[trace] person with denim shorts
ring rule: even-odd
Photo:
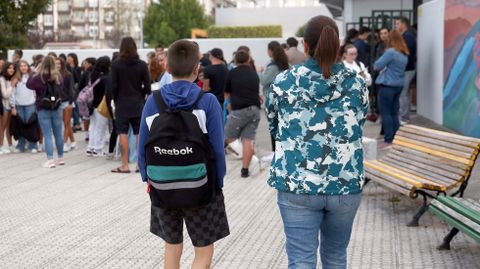
[[[225,91],[225,99],[230,99],[231,105],[231,110],[226,120],[225,131],[226,143],[229,144],[240,138],[243,146],[241,177],[249,177],[249,166],[254,154],[253,142],[255,138],[260,119],[260,107],[259,84],[259,78],[255,70],[250,67],[249,62],[250,57],[248,53],[242,50],[237,52],[235,56],[236,67],[229,71],[227,78],[227,85]]]
[[[277,200],[284,226],[289,269],[303,268],[317,268],[317,256],[319,251],[323,268],[347,268],[347,249],[355,216],[360,203],[364,182],[362,138],[363,126],[368,108],[368,92],[363,79],[340,63],[336,63],[336,57],[339,47],[338,28],[333,20],[324,16],[317,16],[310,19],[305,28],[304,45],[309,58],[304,64],[296,65],[290,70],[278,75],[266,100],[266,106],[270,132],[276,142],[276,148],[269,173],[268,184],[277,190]]]

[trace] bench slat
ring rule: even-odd
[[[412,191],[409,189],[404,188],[396,184],[391,183],[391,182],[384,179],[371,174],[369,175],[369,179],[370,179],[374,181],[383,187],[388,189],[391,190],[398,192],[403,195],[411,197],[410,196],[412,195]]]
[[[398,162],[404,163],[406,167],[411,167],[411,169],[417,169],[423,173],[432,174],[436,176],[439,176],[443,181],[443,178],[448,178],[444,181],[448,183],[452,181],[458,182],[456,181],[462,181],[465,177],[461,174],[452,173],[439,168],[428,165],[423,163],[415,162],[408,158],[390,153],[385,156],[390,159],[396,160]]]
[[[428,157],[438,158],[439,157],[434,157],[430,155],[422,153],[418,151],[407,149],[403,147],[398,146],[394,146],[389,152],[386,156],[394,156],[399,158],[403,158],[407,162],[414,164],[423,164],[440,169],[441,171],[445,171],[454,174],[464,176],[467,166],[463,165],[466,168],[461,168],[443,163],[441,163],[437,160],[437,161],[432,160]]]
[[[457,199],[452,198],[454,197],[448,197],[440,196],[436,199],[446,206],[457,212],[467,218],[476,223],[480,226],[480,212],[475,210],[468,206],[468,204],[462,199],[463,200]],[[480,228],[478,231],[480,232]]]
[[[410,133],[400,130],[395,134],[395,137],[404,137],[412,140],[430,144],[435,146],[439,146],[444,148],[462,152],[469,154],[475,154],[478,149],[461,145],[456,144],[451,142],[452,141],[445,141],[425,136],[423,136],[416,134]]]
[[[451,138],[456,139],[463,141],[467,141],[470,142],[475,143],[477,148],[480,147],[480,139],[475,138],[466,136],[459,135],[442,131],[426,128],[414,125],[406,125],[402,127],[416,130],[416,131],[429,134],[434,134],[438,136],[435,138],[439,138],[447,141]]]
[[[444,185],[448,189],[453,185],[457,185],[459,182],[459,180],[455,180],[447,177],[442,177],[442,176],[423,169],[420,167],[412,165],[387,157],[381,160],[389,165],[404,171],[418,176],[427,179],[440,185]]]
[[[435,156],[447,159],[463,164],[467,165],[469,167],[473,166],[473,160],[468,159],[460,157],[450,154],[433,150],[429,148],[423,146],[412,144],[409,143],[401,140],[394,140],[394,144],[402,146],[409,148],[429,154]]]
[[[459,145],[471,148],[478,149],[480,148],[479,143],[474,142],[462,139],[458,139],[458,138],[440,135],[436,134],[437,133],[427,131],[423,131],[407,126],[403,126],[398,130],[401,131],[406,132],[431,138],[444,141],[453,143]]]
[[[480,244],[480,233],[477,232],[467,225],[456,219],[451,217],[451,216],[441,210],[434,205],[431,204],[428,209],[435,214],[441,219],[442,219],[450,225],[460,230],[471,237],[472,238],[478,243]]]
[[[464,198],[454,197],[455,199],[460,200],[464,200],[466,204],[467,202],[469,207],[470,205],[470,207],[478,212],[480,212],[480,202],[478,201],[476,201],[470,198]]]
[[[480,233],[480,224],[474,221],[475,217],[474,217],[460,204],[448,203],[444,203],[444,200],[442,201],[436,199],[434,200],[433,200],[431,204],[456,219],[462,222],[470,227],[477,232]],[[445,198],[447,197],[442,197]]]
[[[423,187],[423,184],[416,180],[413,180],[407,176],[401,175],[397,173],[393,172],[387,168],[380,166],[378,161],[374,160],[375,161],[366,161],[365,160],[364,165],[368,167],[376,170],[379,171],[384,174],[397,178],[406,182],[414,186],[418,189]]]
[[[399,136],[397,137],[396,135],[394,142],[395,144],[395,141],[402,141],[411,145],[415,145],[428,148],[428,149],[439,152],[440,153],[444,153],[459,157],[465,159],[473,159],[474,156],[473,153],[466,153],[461,151],[450,149],[445,148],[441,146],[434,145],[427,143],[404,137]]]
[[[415,186],[407,182],[392,176],[388,175],[368,166],[365,166],[365,168],[366,176],[369,178],[373,176],[374,176],[379,179],[384,181],[388,181],[389,183],[397,185],[402,188],[407,189],[413,192],[413,191],[417,190]]]
[[[445,185],[439,185],[439,184],[424,177],[410,173],[383,162],[380,160],[381,161],[377,161],[376,165],[381,167],[386,170],[390,170],[394,175],[394,176],[398,177],[402,176],[402,180],[408,179],[405,181],[409,182],[412,181],[416,182],[420,184],[422,188],[441,191],[446,191],[447,189]]]

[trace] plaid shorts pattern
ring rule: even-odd
[[[230,234],[225,208],[223,194],[220,190],[209,204],[199,208],[175,210],[176,209],[165,209],[151,205],[151,222],[150,231],[154,234],[160,237],[168,243],[173,244],[178,244],[183,242],[183,221],[185,221],[186,228],[194,246],[199,247],[207,246]]]

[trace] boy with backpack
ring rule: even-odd
[[[167,70],[173,77],[173,82],[164,86],[148,97],[142,113],[138,147],[138,165],[143,181],[148,183],[148,190],[152,204],[151,209],[151,232],[165,240],[165,268],[180,268],[180,262],[183,246],[183,221],[185,221],[186,227],[195,248],[195,257],[192,268],[210,268],[214,250],[213,243],[229,234],[229,229],[222,190],[226,166],[223,144],[224,138],[222,115],[222,110],[215,96],[210,93],[203,93],[199,87],[192,82],[197,78],[199,67],[199,46],[187,40],[178,40],[169,47]]]

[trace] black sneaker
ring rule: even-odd
[[[249,177],[249,172],[248,168],[242,168],[241,171],[241,177],[245,178],[248,177]]]

